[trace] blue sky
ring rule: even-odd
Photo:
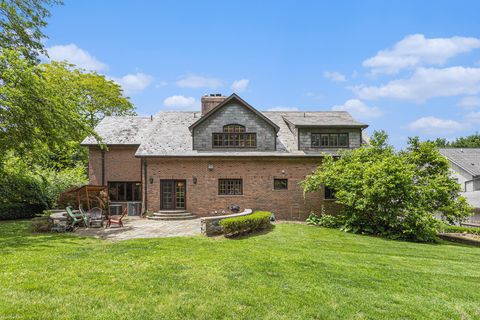
[[[85,68],[96,70],[121,84],[134,103],[139,114],[148,115],[163,110],[198,110],[201,94],[220,92],[227,95],[234,91],[259,110],[346,110],[370,125],[369,132],[384,128],[390,135],[392,145],[403,147],[408,136],[418,135],[423,139],[441,137],[450,139],[480,131],[480,1],[200,1],[106,1],[66,0],[64,6],[54,7],[45,33],[49,36],[46,46],[52,59],[69,61]]]

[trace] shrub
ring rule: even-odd
[[[11,204],[0,204],[0,220],[26,219],[32,218],[41,213],[46,207],[42,204],[15,203]]]
[[[224,219],[220,221],[220,225],[223,229],[226,236],[231,237],[262,230],[269,228],[271,225],[270,221],[272,214],[271,212],[257,211],[252,214],[244,216],[229,218]]]
[[[307,224],[319,226],[329,228],[338,228],[342,225],[340,217],[327,214],[323,214],[319,216],[318,217],[315,213],[311,213],[307,219],[307,221],[306,219]]]
[[[443,225],[439,230],[439,232],[444,233],[464,233],[480,235],[480,228],[472,227],[455,226],[447,225]]]
[[[397,151],[387,144],[387,135],[383,132],[375,132],[369,144],[353,150],[343,151],[340,157],[326,156],[320,167],[302,182],[304,192],[314,192],[323,191],[325,186],[335,190],[336,202],[342,205],[342,230],[358,233],[379,235],[387,237],[426,242],[437,240],[438,220],[434,217],[434,212],[440,212],[443,218],[450,223],[461,220],[472,213],[472,209],[463,197],[459,196],[460,185],[452,179],[448,160],[440,154],[435,145],[430,142],[420,142],[418,138],[409,138],[407,150]]]

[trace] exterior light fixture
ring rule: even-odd
[[[209,171],[212,171],[214,168],[213,164],[209,162],[207,167]]]
[[[151,175],[149,179],[150,184],[153,184],[154,179]]]
[[[197,177],[195,176],[192,177],[193,183],[195,186],[197,183]]]

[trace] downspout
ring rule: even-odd
[[[105,186],[105,152],[103,149],[101,152],[102,169],[102,186]]]
[[[143,171],[144,175],[144,212],[145,214],[147,212],[148,198],[147,194],[148,190],[147,173],[147,160],[145,157],[143,160],[144,167]]]

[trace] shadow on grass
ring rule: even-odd
[[[14,221],[2,221],[0,224],[0,241],[1,245],[0,250],[1,253],[7,253],[13,249],[16,250],[24,248],[28,249],[42,247],[54,247],[58,245],[70,244],[79,245],[87,238],[78,236],[68,233],[33,233],[31,230],[31,224],[30,220],[18,220]]]
[[[276,226],[275,225],[271,225],[269,228],[261,230],[262,231],[253,232],[240,235],[236,236],[228,237],[224,237],[230,240],[242,240],[250,238],[252,238],[265,235],[271,232],[275,229]]]

